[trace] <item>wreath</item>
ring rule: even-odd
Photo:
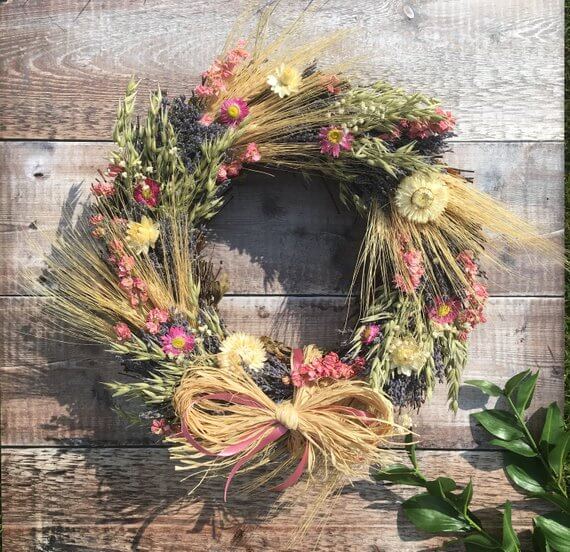
[[[241,468],[262,470],[249,487],[272,483],[275,490],[284,490],[306,475],[309,481],[341,482],[365,474],[370,465],[384,461],[390,439],[402,431],[394,421],[394,411],[403,407],[419,408],[439,382],[447,382],[450,408],[456,411],[459,384],[467,356],[469,335],[485,318],[484,309],[488,294],[479,261],[496,262],[501,246],[535,246],[549,254],[559,255],[554,246],[488,196],[476,190],[461,172],[444,164],[442,156],[455,129],[455,118],[432,98],[420,93],[410,94],[383,81],[363,86],[349,80],[346,69],[317,65],[338,35],[298,46],[295,25],[271,41],[268,30],[270,8],[261,12],[256,30],[247,40],[232,41],[203,74],[202,82],[186,97],[170,98],[159,90],[151,94],[146,119],[134,117],[137,82],[131,80],[118,110],[110,163],[92,185],[93,200],[89,218],[56,242],[43,285],[53,318],[65,321],[77,336],[103,344],[121,357],[125,370],[138,378],[127,383],[109,383],[115,395],[141,399],[148,410],[137,418],[145,423],[152,417],[151,431],[174,445],[169,449],[181,468],[205,475],[221,472],[227,474],[226,491]],[[357,291],[356,324],[346,331],[337,351],[323,351],[315,343],[296,350],[276,340],[228,330],[216,308],[228,286],[204,253],[208,223],[220,211],[240,175],[257,166],[283,168],[321,175],[338,183],[341,200],[365,219],[366,225],[350,295]]]

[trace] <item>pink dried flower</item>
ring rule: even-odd
[[[428,316],[432,321],[442,325],[448,324],[452,324],[458,316],[460,308],[460,305],[458,301],[453,299],[445,299],[441,297],[436,297],[434,306],[428,310]]]
[[[114,328],[118,341],[122,342],[130,340],[132,337],[132,333],[130,329],[126,323],[120,322],[115,325]]]
[[[97,225],[101,223],[104,219],[104,217],[103,215],[99,213],[99,214],[92,215],[89,220],[90,224],[93,225]]]
[[[465,273],[472,277],[477,276],[479,271],[478,267],[474,260],[473,252],[469,250],[463,250],[457,257],[457,261],[461,264],[463,269]]]
[[[399,273],[394,276],[394,283],[396,288],[406,293],[411,293],[419,287],[422,278],[425,273],[425,269],[421,252],[414,249],[409,249],[403,253],[402,258],[408,273],[408,279]]]
[[[171,435],[173,433],[173,429],[171,425],[163,418],[159,419],[152,420],[151,428],[151,432],[156,435],[165,436]]]
[[[361,342],[366,345],[372,344],[375,340],[375,339],[379,337],[380,333],[380,326],[376,324],[370,324],[365,327],[361,334]]]
[[[217,174],[216,180],[218,183],[222,183],[228,179],[227,170],[227,165],[223,164],[219,167]]]
[[[172,326],[167,334],[161,337],[162,347],[163,351],[167,354],[171,354],[177,356],[184,353],[190,352],[194,349],[195,343],[195,339],[193,335],[185,330],[185,328],[178,326]]]
[[[97,182],[92,184],[91,189],[93,194],[98,197],[110,197],[114,195],[115,191],[115,187],[113,183],[101,182]]]
[[[98,226],[91,231],[91,235],[96,238],[99,238],[97,239],[104,237],[106,233],[105,228]]]
[[[234,161],[227,165],[226,164],[226,169],[228,178],[233,178],[237,177],[240,173],[242,169],[242,164],[238,161]]]
[[[461,331],[463,332],[459,332],[457,335],[458,340],[465,342],[468,340],[469,333],[466,331]]]
[[[110,178],[114,178],[123,172],[124,172],[125,169],[119,165],[115,164],[109,164],[107,168],[107,174]]]
[[[211,125],[214,121],[214,117],[210,114],[208,113],[204,113],[198,122],[202,125],[207,127]]]
[[[213,87],[204,85],[199,85],[195,87],[194,91],[195,95],[201,98],[206,98],[215,96],[217,92],[216,91]]]
[[[336,95],[340,93],[342,89],[338,86],[341,81],[337,75],[328,75],[323,78],[324,83],[327,91],[332,95]]]
[[[321,153],[328,154],[335,158],[339,157],[341,150],[350,150],[354,139],[353,135],[343,128],[335,126],[321,128],[319,135],[321,148]]]
[[[126,255],[121,256],[117,263],[117,270],[119,278],[123,278],[130,275],[135,266],[136,262],[134,257],[124,254]]]
[[[146,320],[145,326],[149,333],[154,334],[158,333],[160,330],[160,325],[167,322],[169,317],[168,311],[163,309],[155,308],[148,312]]]
[[[261,161],[261,156],[257,144],[252,142],[247,145],[247,147],[242,159],[247,163],[253,163]]]
[[[331,352],[323,357],[314,359],[310,364],[302,364],[293,368],[291,374],[291,381],[295,387],[300,387],[323,378],[342,379],[349,379],[354,377],[364,368],[365,360],[359,357],[351,364],[347,364],[341,361],[336,352]]]
[[[134,190],[134,198],[137,203],[153,208],[157,206],[160,193],[160,185],[154,180],[148,177],[137,184]]]
[[[220,121],[225,124],[232,126],[237,126],[249,115],[249,108],[246,102],[240,98],[232,98],[224,101],[220,107]]]

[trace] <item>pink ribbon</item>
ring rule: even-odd
[[[201,453],[209,456],[228,457],[236,455],[244,451],[253,443],[259,440],[258,444],[248,453],[237,461],[232,468],[227,478],[224,490],[224,501],[227,501],[227,493],[233,479],[239,470],[260,451],[278,440],[290,430],[275,419],[262,424],[256,429],[247,433],[245,437],[240,442],[229,446],[217,453],[210,451],[201,445],[189,431],[184,420],[181,421],[181,434],[193,447]],[[203,396],[195,402],[206,400],[220,400],[230,403],[261,409],[265,407],[250,397],[244,395],[222,392]],[[299,463],[294,471],[285,481],[270,490],[279,492],[296,484],[302,475],[308,463],[309,446],[307,442],[303,455]]]

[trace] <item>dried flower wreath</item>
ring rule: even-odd
[[[248,41],[231,41],[189,97],[168,98],[159,91],[152,93],[147,118],[141,122],[133,116],[137,84],[131,80],[118,110],[111,163],[91,187],[95,197],[89,222],[59,240],[48,262],[49,278],[42,284],[53,299],[49,307],[57,319],[66,321],[78,336],[104,344],[121,357],[126,369],[137,374],[140,381],[109,384],[117,396],[140,397],[153,413],[152,431],[176,444],[170,449],[182,468],[204,475],[220,470],[228,473],[226,490],[239,469],[266,466],[252,487],[278,479],[277,491],[292,485],[305,473],[312,479],[325,472],[331,482],[358,476],[387,455],[381,449],[398,430],[393,421],[393,405],[420,407],[438,381],[448,380],[450,408],[456,409],[460,377],[466,361],[468,333],[485,320],[484,307],[488,294],[479,265],[481,258],[497,262],[493,245],[497,239],[514,246],[533,246],[557,256],[556,246],[539,238],[533,229],[476,189],[459,172],[443,164],[441,156],[456,124],[453,116],[424,94],[409,94],[384,82],[362,87],[349,81],[343,69],[320,69],[315,62],[339,37],[335,36],[294,47],[297,22],[272,41],[266,37],[271,8],[261,12],[258,27]],[[341,199],[365,217],[367,224],[353,283],[360,291],[360,320],[339,351],[326,352],[313,345],[293,350],[270,338],[228,332],[216,309],[225,289],[204,254],[204,226],[219,211],[234,180],[245,167],[260,164],[322,174],[339,182]]]

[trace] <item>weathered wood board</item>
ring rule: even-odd
[[[247,501],[235,494],[224,507],[218,487],[209,484],[194,501],[185,496],[190,485],[175,472],[166,451],[146,430],[130,427],[111,411],[112,401],[102,382],[121,377],[117,360],[97,347],[67,343],[33,323],[43,299],[22,296],[22,271],[37,276],[51,235],[62,221],[62,209],[78,198],[81,203],[97,169],[104,163],[117,102],[130,75],[141,77],[141,109],[148,91],[160,84],[172,94],[188,92],[217,52],[239,8],[228,0],[117,0],[113,2],[58,0],[10,0],[0,3],[0,141],[0,383],[1,396],[3,549],[9,552],[77,550],[116,551],[287,551],[296,522],[316,494],[296,489],[301,502],[258,524],[273,504],[273,495]],[[542,233],[561,241],[563,224],[563,0],[329,0],[311,15],[307,36],[320,36],[339,26],[356,30],[339,52],[345,59],[359,53],[362,79],[382,78],[441,97],[459,119],[458,135],[446,160],[458,168],[474,170],[478,186],[536,225]],[[339,204],[333,182],[305,181],[282,173],[276,178],[255,174],[236,180],[229,206],[216,218],[211,231],[211,257],[230,277],[231,293],[221,305],[229,325],[259,334],[270,332],[290,343],[337,343],[345,312],[344,300],[363,226]],[[544,406],[563,397],[563,271],[528,252],[503,251],[506,273],[487,266],[492,294],[488,323],[473,334],[467,377],[490,377],[499,384],[523,368],[540,368],[542,373],[535,400],[533,421],[539,421]],[[495,508],[508,499],[514,501],[516,529],[529,529],[533,510],[542,506],[524,500],[507,482],[501,470],[501,453],[488,446],[481,430],[470,423],[469,414],[487,404],[481,393],[464,388],[456,418],[446,410],[444,388],[414,417],[422,439],[420,461],[429,475],[449,475],[463,482],[474,477],[476,510],[500,534]],[[314,527],[294,550],[392,551],[439,550],[444,540],[416,532],[398,506],[409,490],[362,482],[335,501],[325,528]],[[282,28],[307,2],[290,0],[277,24]]]
[[[307,36],[321,36],[339,28],[353,29],[353,35],[341,43],[340,55],[360,61],[362,78],[367,81],[381,78],[443,98],[460,119],[458,130],[462,139],[495,140],[503,139],[560,140],[563,135],[563,4],[561,0],[446,0],[431,1],[369,0],[331,0],[322,4],[308,19]],[[0,14],[0,56],[3,60],[5,78],[0,81],[3,114],[0,135],[7,138],[62,139],[106,139],[110,133],[117,100],[133,73],[142,80],[141,97],[159,84],[172,94],[189,92],[199,76],[218,52],[240,9],[235,2],[200,0],[119,0],[107,3],[60,0],[14,0],[4,5]],[[304,0],[288,0],[276,27],[283,28],[308,3]]]
[[[206,482],[194,500],[188,499],[187,492],[194,484],[192,480],[180,483],[180,472],[175,472],[165,449],[54,448],[16,449],[3,450],[2,465],[5,493],[11,497],[9,515],[4,521],[3,544],[11,552],[75,550],[136,551],[204,550],[209,552],[266,551],[275,552],[317,550],[346,551],[439,550],[444,540],[440,537],[427,539],[404,518],[398,506],[402,499],[410,496],[411,489],[363,481],[345,491],[318,520],[301,542],[290,548],[292,538],[301,517],[318,497],[315,489],[294,488],[289,496],[295,504],[284,506],[275,516],[265,517],[275,502],[275,494],[262,500],[241,495],[237,485],[224,505],[221,483]],[[494,533],[500,534],[500,522],[495,509],[508,499],[514,504],[513,523],[517,529],[528,528],[534,507],[506,482],[501,467],[500,453],[495,452],[423,451],[418,455],[427,475],[432,477],[444,472],[465,485],[472,476],[475,489],[473,508]],[[528,545],[528,533],[521,538]],[[328,513],[328,522],[322,527]]]

